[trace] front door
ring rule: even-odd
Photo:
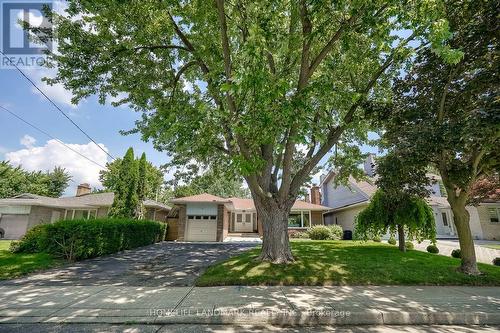
[[[234,223],[235,228],[235,232],[253,232],[253,228],[252,213],[236,213],[235,216],[235,225]]]

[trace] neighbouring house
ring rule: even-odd
[[[324,214],[325,224],[336,224],[341,225],[343,229],[353,231],[356,218],[360,211],[367,207],[371,198],[377,189],[375,182],[375,154],[370,154],[364,164],[366,178],[359,181],[350,176],[347,185],[335,185],[334,181],[335,173],[331,171],[321,177],[320,185],[322,197],[322,204],[332,208]],[[470,225],[472,234],[475,239],[500,240],[500,202],[486,200],[478,206],[466,206],[470,216]],[[453,214],[445,196],[444,188],[438,175],[430,175],[434,180],[431,189],[432,194],[427,200],[433,210],[436,223],[437,238],[458,238],[453,222]]]
[[[253,200],[244,198],[222,198],[207,193],[170,200],[177,215],[176,220],[168,219],[169,227],[167,239],[183,241],[212,241],[221,242],[230,235],[262,235],[262,227]],[[289,230],[303,230],[313,225],[324,224],[323,213],[331,208],[319,205],[319,187],[311,189],[311,202],[297,200],[293,206],[288,220]]]
[[[31,228],[38,224],[51,223],[63,219],[85,219],[106,217],[115,197],[113,193],[92,193],[89,184],[80,184],[77,189],[76,196],[56,198],[48,197],[26,193],[10,198],[4,199],[0,199],[0,237],[7,239],[19,239]],[[166,222],[170,207],[161,203],[151,200],[145,200],[144,204],[146,208],[146,219]]]

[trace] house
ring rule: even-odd
[[[53,198],[26,193],[7,199],[0,199],[0,238],[13,239],[19,239],[31,228],[38,224],[51,223],[61,219],[78,219],[82,218],[86,219],[100,217],[106,217],[115,197],[113,193],[92,193],[89,184],[80,184],[77,188],[76,196],[72,197]],[[171,208],[161,203],[150,200],[145,200],[144,204],[146,208],[146,219],[165,222],[168,214]]]
[[[375,156],[370,153],[364,164],[366,179],[357,180],[350,176],[347,185],[336,186],[333,181],[335,174],[331,171],[321,177],[320,185],[322,196],[322,204],[333,208],[324,214],[325,224],[336,224],[341,225],[343,229],[353,231],[356,218],[360,211],[367,207],[371,198],[377,189],[375,182]],[[470,225],[473,239],[500,240],[500,202],[486,201],[476,207],[472,206],[466,207],[470,215]],[[453,215],[450,206],[447,201],[440,177],[436,175],[429,175],[435,180],[430,189],[432,194],[427,200],[433,211],[436,223],[437,238],[458,238],[453,221]]]
[[[169,219],[169,229],[167,237],[169,240],[190,241],[213,241],[222,242],[227,237],[235,234],[242,235],[253,235],[257,236],[262,234],[262,227],[253,200],[244,198],[223,198],[206,193],[198,195],[179,198],[171,200],[177,213],[176,221]],[[331,208],[319,204],[319,188],[312,189],[313,202],[309,202],[297,200],[293,206],[288,220],[289,230],[303,230],[313,225],[324,224],[323,213]],[[314,204],[314,198],[318,200]],[[318,193],[314,193],[316,189]]]

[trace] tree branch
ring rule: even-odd
[[[145,49],[152,51],[152,50],[161,49],[176,49],[183,50],[189,52],[191,51],[186,47],[178,45],[153,45],[151,46],[142,46],[134,47],[133,50],[136,51],[142,50]]]
[[[316,69],[331,51],[336,43],[340,38],[345,29],[349,26],[353,24],[356,18],[353,14],[348,20],[344,22],[336,32],[331,38],[327,44],[326,44],[315,58],[311,64],[307,72],[307,79],[309,79],[312,75]]]

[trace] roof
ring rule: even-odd
[[[231,202],[227,199],[223,198],[213,195],[207,193],[203,193],[203,194],[196,195],[178,198],[177,198],[170,200],[170,202],[179,204],[180,203],[229,203]]]
[[[103,193],[92,193],[79,196],[71,197],[53,198],[27,193],[22,194],[12,198],[0,199],[0,206],[17,205],[44,206],[58,208],[84,208],[109,207],[112,205],[114,198],[114,193],[110,192],[105,192]],[[143,202],[146,207],[151,207],[161,209],[169,210],[172,208],[162,203],[147,199]]]
[[[232,209],[237,210],[255,210],[255,205],[253,199],[233,197],[229,198],[223,198],[215,196],[210,194],[205,193],[199,195],[184,197],[171,200],[172,203],[215,203],[226,204],[230,205]],[[312,210],[317,211],[329,210],[331,208],[320,205],[318,205],[299,200],[294,203],[292,209]]]

